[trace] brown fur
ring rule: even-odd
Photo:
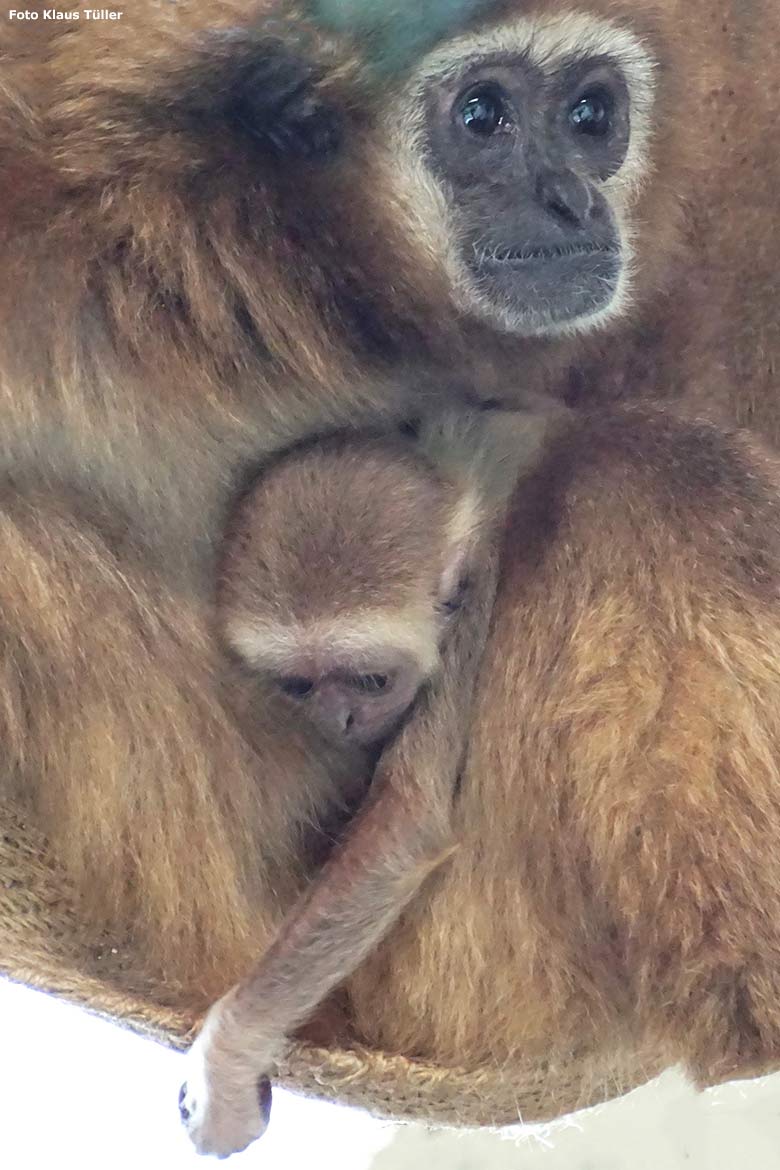
[[[608,345],[589,343],[595,366],[560,379],[573,344],[490,337],[488,329],[455,320],[437,257],[425,254],[406,237],[412,210],[394,192],[392,161],[371,133],[373,114],[353,60],[327,41],[306,37],[305,51],[324,63],[320,96],[337,103],[348,125],[346,152],[331,164],[268,164],[241,135],[208,132],[214,79],[235,68],[234,47],[199,35],[217,25],[247,26],[246,6],[236,0],[198,0],[169,8],[139,0],[123,23],[63,30],[3,25],[0,87],[0,456],[4,472],[2,784],[36,812],[97,921],[131,934],[150,974],[192,1000],[221,991],[247,966],[307,869],[299,844],[310,820],[339,800],[338,784],[295,732],[272,713],[249,747],[238,736],[207,641],[214,552],[227,499],[241,464],[309,432],[418,409],[417,390],[474,383],[485,394],[523,399],[562,385],[572,405],[594,396],[680,394],[693,408],[754,425],[774,441],[778,419],[774,143],[778,16],[770,1],[661,0],[671,31],[652,147],[655,177],[639,198],[640,290],[647,308]],[[752,926],[760,945],[747,992],[744,935],[726,935],[723,983],[713,976],[712,954],[686,961],[693,939],[722,945],[676,918],[660,856],[701,858],[682,887],[693,896],[680,913],[695,924],[720,909],[709,867],[736,875],[740,906],[771,907],[771,850],[760,849],[745,799],[747,777],[770,776],[773,717],[771,604],[713,551],[720,530],[711,524],[702,535],[702,558],[687,563],[697,589],[718,598],[715,646],[727,645],[743,684],[734,692],[728,659],[694,641],[692,714],[673,729],[667,749],[690,776],[689,734],[710,755],[713,721],[700,696],[741,729],[730,757],[736,795],[729,844],[709,860],[690,852],[681,813],[689,813],[695,780],[667,824],[652,800],[648,839],[658,845],[630,863],[610,809],[626,792],[641,800],[644,786],[624,790],[632,748],[616,731],[581,757],[572,738],[557,742],[558,725],[588,712],[627,583],[606,557],[609,462],[574,466],[600,512],[582,503],[571,534],[601,591],[580,614],[580,580],[545,572],[560,559],[566,565],[567,540],[550,530],[533,562],[520,540],[509,556],[496,623],[511,626],[513,642],[494,636],[462,807],[481,794],[468,831],[487,835],[441,889],[435,920],[422,902],[418,919],[352,991],[364,1034],[405,1050],[466,1062],[517,1051],[595,1043],[596,1027],[627,1018],[621,995],[676,1053],[690,1030],[688,1056],[706,1068],[773,1044],[770,918]],[[561,809],[546,769],[528,777],[521,763],[534,738],[517,739],[518,711],[528,720],[547,716],[540,734],[551,751],[572,742],[573,807]],[[667,678],[654,645],[627,658],[618,706],[636,693],[646,701]],[[548,682],[562,630],[575,630],[583,658],[541,713],[528,702]],[[690,1012],[655,1011],[700,971]],[[585,0],[576,7],[640,20],[635,4]],[[682,202],[690,212],[694,275],[678,251]],[[721,464],[750,458],[738,441],[717,435]],[[569,446],[540,474],[568,486]],[[650,889],[668,918],[643,918],[636,891]],[[507,644],[521,647],[513,683],[502,690]],[[564,852],[569,881],[551,882],[550,857]],[[480,900],[465,929],[464,896],[494,899],[490,915]],[[624,484],[620,503],[648,507],[640,489]],[[753,795],[772,823],[772,782]],[[517,943],[526,945],[521,967],[496,957]],[[702,1040],[710,1020],[719,1024],[716,1059]],[[525,830],[553,825],[562,835],[551,845]],[[654,629],[662,650],[677,600]],[[606,836],[614,860],[590,874]],[[670,469],[657,460],[655,500]],[[616,783],[600,790],[605,757]],[[530,537],[545,532],[538,517],[528,522]],[[687,479],[676,507],[691,504]]]
[[[780,908],[772,857],[780,840],[780,774],[778,770],[780,644],[772,632],[780,607],[780,512],[776,498],[780,467],[742,438],[656,413],[636,410],[593,416],[559,438],[536,474],[521,486],[511,521],[457,816],[460,849],[437,885],[352,987],[360,1018],[373,1041],[451,1061],[555,1056],[580,1047],[609,1050],[638,1039],[662,1045],[671,1062],[682,1058],[706,1079],[771,1064],[780,1054],[780,1018],[774,1005],[780,974]],[[426,985],[416,973],[436,970]],[[362,988],[373,989],[363,1009]]]
[[[202,1074],[199,1091],[187,1097],[191,1133],[199,1149],[227,1153],[263,1131],[254,1084],[284,1049],[284,1037],[377,941],[442,859],[447,863],[406,911],[406,919],[347,984],[357,1021],[374,1044],[451,1063],[564,1060],[574,1051],[609,1063],[621,1048],[685,1064],[701,1082],[768,1070],[780,1059],[780,894],[772,858],[780,842],[780,640],[771,633],[780,613],[780,463],[739,433],[636,406],[584,416],[554,437],[540,467],[520,484],[507,525],[502,570],[463,769],[463,720],[490,600],[462,619],[457,654],[425,707],[382,760],[370,800],[335,855],[291,914],[252,977],[213,1008],[193,1064]],[[452,817],[452,780],[461,773]]]
[[[211,37],[215,26],[253,27],[242,3],[177,4],[136,4],[122,27],[83,23],[75,30],[2,24],[4,53],[0,186],[2,466],[6,478],[2,586],[4,794],[12,793],[34,810],[95,921],[133,937],[150,975],[200,1003],[232,982],[306,872],[301,843],[340,799],[339,784],[301,730],[288,727],[272,705],[244,743],[223,697],[209,636],[216,546],[235,479],[248,460],[312,430],[419,409],[418,388],[389,380],[387,354],[418,344],[419,312],[411,307],[426,281],[415,255],[413,286],[398,272],[399,307],[374,324],[372,301],[380,287],[387,307],[386,268],[409,251],[391,216],[375,241],[381,208],[360,209],[361,189],[352,176],[367,165],[358,120],[354,149],[332,165],[271,160],[239,134],[199,132],[209,80],[236,65],[233,52]],[[309,37],[304,50],[325,60],[325,89],[343,87],[351,66]],[[321,206],[340,208],[352,190],[349,239]],[[310,217],[315,240],[299,265],[297,235]]]
[[[476,706],[458,816],[463,847],[351,985],[353,1008],[368,1042],[469,1066],[488,1060],[545,1059],[585,1050],[609,1060],[617,1047],[642,1045],[690,1068],[702,1083],[775,1068],[780,1057],[780,881],[775,861],[780,841],[779,465],[762,446],[729,428],[744,423],[776,445],[780,407],[776,379],[780,347],[776,294],[780,252],[774,227],[778,162],[772,143],[778,108],[780,17],[774,5],[664,0],[660,7],[679,22],[690,50],[694,95],[682,115],[697,131],[708,168],[685,194],[690,216],[691,270],[595,364],[578,370],[569,387],[571,405],[600,404],[553,445],[541,469],[520,487],[508,531],[499,593]],[[606,405],[627,396],[671,400],[668,414]]]
[[[351,670],[360,669],[361,639],[389,662],[397,651],[394,685],[384,701],[406,719],[379,760],[368,791],[356,792],[355,813],[332,856],[287,914],[275,939],[249,975],[211,1007],[190,1057],[180,1100],[181,1116],[198,1151],[227,1156],[260,1137],[267,1124],[271,1089],[264,1083],[291,1035],[380,942],[425,880],[456,848],[452,817],[453,788],[464,757],[470,709],[495,595],[498,538],[518,473],[539,442],[538,428],[520,413],[450,411],[421,426],[414,440],[338,436],[299,447],[271,462],[240,497],[227,530],[218,595],[218,621],[233,652],[261,675],[317,679],[305,699],[297,701],[298,718],[316,720],[317,687],[343,660]],[[345,728],[324,723],[322,730],[349,752],[351,740]],[[442,608],[461,582],[466,582],[457,606],[446,615]],[[420,665],[410,668],[408,655],[416,655]]]
[[[393,162],[372,130],[374,112],[353,57],[299,24],[280,35],[286,53],[314,64],[313,98],[343,122],[345,149],[326,163],[272,156],[229,122],[218,101],[251,60],[274,61],[279,48],[278,11],[265,3],[249,14],[238,0],[192,0],[169,7],[139,0],[120,23],[2,25],[3,72],[0,111],[0,310],[5,326],[0,346],[1,467],[6,481],[0,604],[4,615],[3,792],[22,800],[43,826],[95,922],[130,936],[147,972],[190,1001],[213,997],[242,971],[307,873],[301,843],[340,799],[339,780],[312,751],[303,729],[291,729],[271,706],[246,743],[238,734],[208,640],[215,549],[234,482],[248,461],[313,431],[420,411],[430,391],[475,385],[488,395],[509,384],[520,403],[542,391],[565,345],[479,344],[486,330],[455,318],[436,255],[424,254],[406,232],[414,211],[394,189]],[[675,193],[642,201],[642,220],[660,236],[674,219]],[[660,165],[672,143],[662,136],[657,145]],[[527,362],[528,378],[516,378],[518,355]]]

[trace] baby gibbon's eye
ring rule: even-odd
[[[355,675],[350,679],[350,683],[355,689],[367,694],[376,694],[386,692],[390,687],[390,678],[387,674],[371,673],[373,674]]]
[[[292,698],[299,699],[303,699],[310,695],[314,688],[314,684],[312,680],[304,677],[292,676],[280,678],[278,681],[279,688],[287,695]]]

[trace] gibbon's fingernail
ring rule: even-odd
[[[271,1083],[268,1077],[262,1077],[259,1081],[257,1087],[259,1104],[264,1121],[267,1125],[270,1119],[270,1115],[272,1100],[272,1090]]]
[[[190,1118],[190,1112],[184,1103],[187,1091],[187,1084],[185,1081],[179,1089],[178,1104],[181,1120],[186,1123]]]

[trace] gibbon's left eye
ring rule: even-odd
[[[609,133],[612,125],[613,101],[608,91],[602,88],[587,91],[570,107],[568,117],[569,123],[577,133],[593,137],[602,137]]]

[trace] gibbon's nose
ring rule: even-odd
[[[334,736],[346,736],[353,730],[355,719],[351,697],[343,692],[339,687],[332,687],[323,691],[318,697],[318,714]]]
[[[537,196],[545,210],[568,225],[577,228],[583,227],[589,218],[593,207],[593,201],[590,187],[571,170],[546,168],[537,176]]]

